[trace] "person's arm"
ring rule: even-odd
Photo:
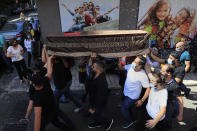
[[[63,63],[65,68],[69,68],[69,64],[68,61],[67,61],[63,58],[61,58],[61,59]]]
[[[12,58],[12,57],[16,57],[16,55],[11,55],[11,52],[9,51],[7,51],[7,57]]]
[[[48,57],[48,55],[46,51],[46,45],[44,45],[42,52],[42,61],[43,63],[47,63]]]
[[[110,13],[117,8],[119,8],[119,6],[117,6],[113,8],[104,13],[103,15],[106,15]]]
[[[181,79],[176,77],[175,78],[175,82],[176,80],[177,84],[180,84],[181,83]]]
[[[146,124],[145,123],[146,127],[151,129],[155,127],[156,125],[165,114],[166,112],[166,106],[162,106],[164,107],[161,107],[160,111],[156,118],[152,120],[148,120]]]
[[[55,56],[50,56],[47,62],[47,73],[48,74],[44,75],[50,79],[52,78],[53,67],[52,60],[54,57]]]
[[[165,60],[163,59],[161,59],[153,54],[152,52],[151,54],[151,58],[156,61],[162,64],[166,63],[165,62]]]
[[[147,63],[146,62],[145,69],[146,74],[148,74],[148,76],[151,72],[151,66]]]
[[[21,50],[20,54],[23,55],[24,54],[24,50]]]
[[[33,106],[33,100],[29,100],[29,104],[27,110],[25,117],[28,121],[32,121],[30,119],[30,116],[32,112]]]
[[[182,121],[183,119],[183,110],[184,106],[182,97],[180,96],[178,97],[177,98],[179,102],[179,115],[177,117],[178,121]]]
[[[34,125],[34,131],[40,131],[41,123],[41,117],[42,111],[42,107],[34,107],[35,116]]]
[[[74,13],[69,9],[68,8],[63,2],[62,5],[73,17],[74,15]]]
[[[186,64],[185,71],[186,72],[188,72],[190,68],[190,61],[185,61],[185,66]]]
[[[23,55],[24,53],[24,51],[21,45],[17,45],[20,47],[17,48],[20,48],[20,55]]]
[[[118,67],[120,70],[125,70],[125,65],[122,65],[121,61],[122,63],[122,58],[119,58]]]
[[[147,88],[144,95],[141,99],[136,102],[136,106],[139,107],[143,104],[143,103],[148,97],[151,89],[152,88],[148,87]]]

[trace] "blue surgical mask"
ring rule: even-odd
[[[136,64],[134,62],[131,64],[131,68],[135,70],[136,68]]]
[[[181,50],[180,49],[176,49],[177,52],[181,52]]]
[[[28,35],[27,38],[30,39],[32,37]]]

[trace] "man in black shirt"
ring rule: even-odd
[[[175,116],[179,115],[179,100],[181,96],[181,94],[179,86],[176,82],[173,77],[174,69],[174,67],[173,66],[169,64],[166,64],[162,67],[161,72],[162,76],[166,84],[166,87],[168,91],[168,100],[166,112],[166,118],[168,123],[167,123],[170,128],[172,123],[172,118],[177,117]]]
[[[77,108],[73,111],[78,112],[82,109],[82,108],[81,104],[72,96],[70,91],[70,87],[72,83],[72,75],[70,70],[70,66],[68,61],[62,58],[55,58],[53,62],[53,76],[54,84],[56,88],[54,94],[58,102],[60,98],[64,93],[64,96],[69,99],[75,104]]]
[[[48,123],[51,122],[56,126],[64,130],[68,129],[74,127],[71,125],[72,123],[68,117],[64,114],[65,116],[63,120],[67,122],[66,124],[63,123],[58,120],[58,117],[61,112],[58,107],[56,102],[54,98],[53,92],[50,85],[50,79],[52,75],[52,64],[51,60],[53,57],[53,56],[48,59],[47,72],[48,73],[44,76],[39,73],[33,76],[32,81],[33,86],[35,89],[35,91],[33,95],[33,103],[35,115],[34,130],[35,131],[44,131]],[[69,125],[66,125],[67,124]]]
[[[183,80],[183,79],[185,75],[185,67],[180,65],[179,63],[180,55],[182,55],[178,52],[174,51],[172,52],[171,52],[169,57],[168,59],[168,63],[174,66],[175,68],[173,75],[173,76],[179,87],[180,90],[183,85],[184,87]],[[182,96],[180,96],[177,98],[179,101],[179,113],[178,118],[177,116],[178,121],[182,121],[183,117],[183,101]]]
[[[92,67],[95,74],[93,80],[89,81],[90,86],[89,91],[89,95],[90,107],[89,111],[92,115],[94,122],[88,125],[89,128],[94,128],[104,126],[105,130],[110,130],[113,123],[113,119],[108,119],[101,116],[101,115],[103,111],[105,106],[106,106],[108,98],[108,86],[105,74],[103,71],[104,69],[104,65],[103,63],[98,61],[99,62],[94,63]]]

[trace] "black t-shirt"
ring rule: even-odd
[[[177,68],[176,66],[174,73],[173,74],[174,78],[178,78],[181,79],[181,83],[182,82],[185,75],[185,70],[184,66],[178,66]]]
[[[57,110],[56,112],[57,108],[56,106],[54,97],[53,92],[51,88],[49,79],[46,76],[44,79],[44,86],[43,84],[44,88],[41,90],[36,90],[33,97],[34,105],[34,107],[42,107],[42,116],[46,117],[50,117],[54,116],[57,112]]]
[[[108,88],[108,84],[106,78],[105,73],[100,74],[97,78],[96,78],[92,80],[89,81],[89,95],[90,105],[93,107],[97,108],[97,107],[99,108],[105,106],[106,102],[107,104]]]
[[[62,64],[64,63],[60,61],[59,63],[54,63],[53,66],[53,77],[54,83],[56,87],[56,88],[61,89],[65,88],[66,85],[68,81],[72,80],[72,75],[70,69],[71,68],[65,68],[64,64]]]
[[[170,81],[166,86],[166,87],[168,91],[168,103],[169,101],[173,101],[177,98],[175,97],[181,96],[181,92],[179,86],[174,79]]]

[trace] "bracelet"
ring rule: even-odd
[[[141,99],[142,102],[145,102],[143,101],[145,100]]]

